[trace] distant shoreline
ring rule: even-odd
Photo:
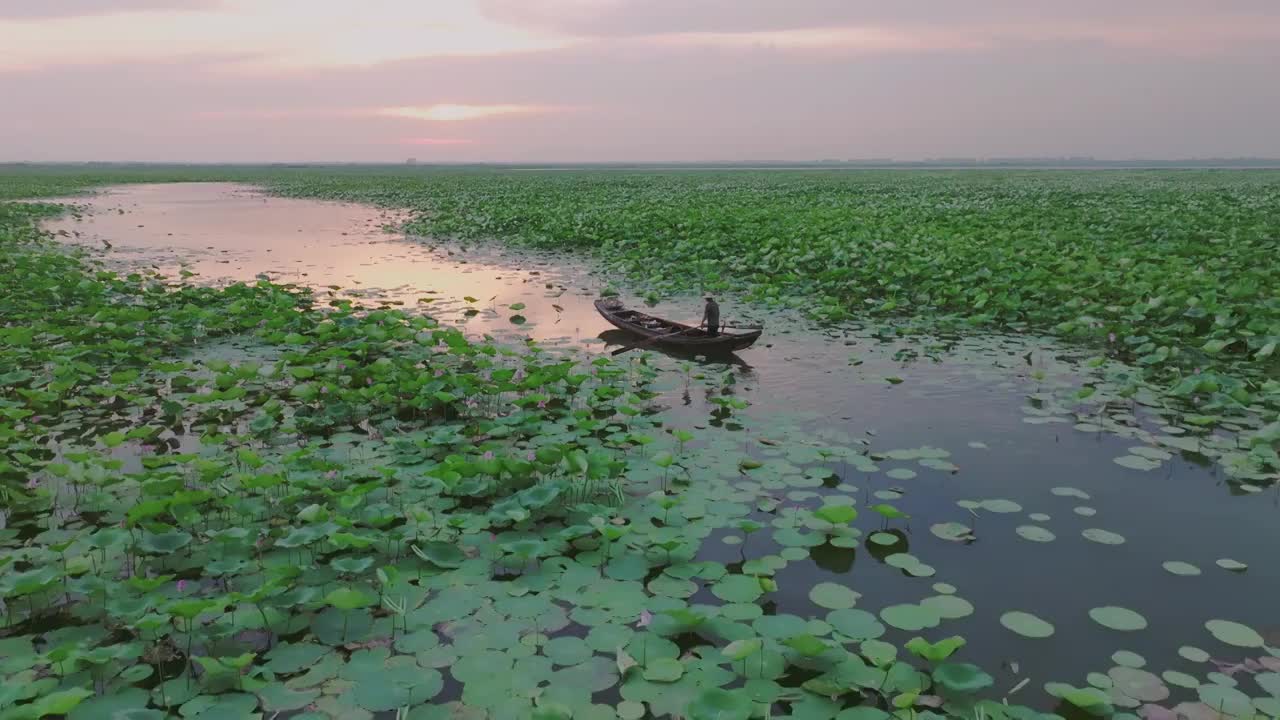
[[[33,169],[46,168],[69,169],[158,168],[369,168],[411,170],[456,170],[475,169],[536,171],[541,170],[739,170],[743,171],[800,170],[1054,170],[1058,171],[1139,170],[1280,170],[1280,159],[1243,159],[1096,161],[1087,162],[985,161],[962,162],[958,161],[816,162],[769,163],[765,162],[675,162],[521,163],[475,162],[441,163],[345,162],[341,161],[288,163],[262,162],[199,163],[195,162],[44,162],[0,161],[0,169]]]

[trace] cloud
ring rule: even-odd
[[[0,0],[0,19],[22,19],[64,17],[158,10],[174,10],[185,11],[209,9],[219,4],[220,0]]]
[[[410,154],[422,161],[776,160],[851,157],[1094,155],[1098,157],[1280,155],[1280,137],[1271,126],[1280,112],[1280,87],[1274,81],[1280,42],[1243,40],[1217,50],[1172,25],[1066,21],[1073,5],[1040,3],[1065,19],[1008,35],[972,20],[961,33],[938,22],[770,29],[746,0],[732,30],[713,27],[610,37],[574,38],[551,47],[409,57],[378,63],[302,64],[245,70],[245,61],[280,63],[292,50],[260,38],[219,48],[193,45],[186,56],[56,64],[0,75],[10,113],[0,113],[0,159],[69,160],[103,159],[233,161],[402,160]],[[1207,37],[1240,19],[1226,12],[1204,21]],[[998,1],[965,3],[984,18]],[[1258,37],[1277,31],[1278,23],[1256,23]],[[795,0],[798,15],[811,11],[813,3]],[[958,12],[949,4],[938,3],[943,18]],[[288,0],[264,0],[280,12]],[[385,16],[370,16],[369,25],[385,24]],[[695,11],[712,2],[688,2]]]
[[[981,49],[990,44],[979,39],[969,38],[945,32],[906,32],[879,28],[837,27],[743,32],[693,32],[664,34],[646,38],[642,41],[657,46],[762,47],[789,50],[829,50],[855,52],[888,52],[901,51],[934,52],[950,50]]]
[[[405,106],[381,108],[373,112],[380,116],[444,122],[464,121],[502,115],[550,112],[553,108],[513,104],[473,105],[446,103],[427,106]]]
[[[203,69],[217,57],[176,64],[139,63],[60,68],[5,77],[6,101],[24,112],[0,114],[0,159],[63,160],[107,159],[226,161],[402,160],[411,153],[421,161],[789,160],[839,157],[1094,155],[1099,157],[1280,156],[1280,141],[1269,119],[1280,115],[1280,90],[1272,80],[1280,47],[1256,57],[1150,58],[1104,46],[1083,53],[1069,42],[934,53],[895,52],[877,56],[749,46],[668,45],[657,50],[649,40],[634,39],[507,56],[438,57],[361,67],[299,71],[286,75],[231,76]],[[376,109],[444,105],[511,105],[574,109],[570,112],[497,114],[467,122],[449,123],[375,114]],[[402,141],[419,137],[469,140],[465,143],[413,145]]]
[[[413,145],[441,146],[456,145],[462,145],[473,144],[473,140],[461,138],[445,138],[424,137],[420,138],[407,138],[400,141],[402,144]]]
[[[960,28],[1036,25],[1050,27],[1064,22],[1097,26],[1160,24],[1191,19],[1275,19],[1280,12],[1272,0],[1235,0],[1219,3],[1202,0],[1072,0],[1065,2],[1013,0],[972,0],[964,2],[939,2],[932,0],[788,0],[782,3],[775,0],[477,0],[479,9],[494,21],[576,36],[615,37],[699,32],[716,33],[760,32],[837,27]]]
[[[359,3],[300,0],[223,0],[218,4],[175,9],[175,3],[121,4],[117,13],[17,19],[0,17],[0,68],[33,68],[73,64],[138,61],[163,62],[204,55],[236,56],[222,68],[243,72],[288,71],[318,67],[368,66],[404,58],[467,55],[491,55],[558,48],[572,40],[544,31],[505,25],[482,15],[471,0],[363,0]]]

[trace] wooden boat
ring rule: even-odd
[[[594,303],[597,310],[606,320],[616,327],[637,336],[637,344],[643,343],[687,350],[712,353],[730,352],[747,348],[757,341],[762,333],[762,328],[739,333],[722,332],[714,336],[707,334],[703,329],[660,318],[635,310],[626,308],[617,298],[599,298]]]

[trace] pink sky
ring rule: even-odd
[[[1091,155],[1104,158],[1280,155],[1280,2],[1271,0],[364,0],[0,0],[0,160],[296,161],[560,161],[769,160],[882,157]]]

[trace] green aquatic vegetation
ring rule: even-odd
[[[69,701],[87,717],[119,711],[138,717],[306,713],[307,717],[362,717],[366,714],[573,717],[784,715],[800,717],[1031,717],[1032,710],[987,700],[994,678],[963,659],[975,650],[944,637],[948,624],[977,612],[945,582],[917,602],[881,607],[857,572],[817,584],[796,567],[877,558],[904,584],[948,571],[939,539],[968,542],[974,531],[956,523],[912,535],[910,525],[874,532],[876,523],[932,516],[924,492],[868,488],[881,503],[859,517],[852,500],[863,493],[843,468],[875,474],[879,460],[913,461],[929,471],[956,472],[947,451],[930,447],[879,452],[846,438],[790,432],[776,417],[760,424],[744,406],[717,403],[712,417],[736,410],[740,429],[669,422],[644,411],[652,367],[474,338],[415,313],[322,305],[305,293],[264,283],[213,290],[176,285],[155,277],[111,278],[73,259],[43,277],[63,294],[106,284],[103,299],[41,326],[41,332],[76,333],[86,324],[105,336],[47,347],[6,326],[4,395],[21,507],[0,531],[6,559],[0,568],[4,623],[0,716],[22,716]],[[1102,676],[1126,698],[1157,694],[1149,676],[1108,672]],[[785,546],[725,559],[721,538],[743,539],[768,526],[750,545],[776,538]],[[228,337],[252,339],[253,356],[216,357],[209,344]],[[48,382],[16,366],[38,352],[66,374]],[[1254,638],[1216,623],[1209,631],[1233,648]],[[988,500],[973,507],[991,514],[1022,512],[1012,500]],[[44,252],[33,247],[4,260],[38,265]],[[784,603],[807,598],[819,609],[789,615]],[[1235,707],[1239,698],[1211,689],[1205,697]],[[979,545],[945,545],[944,552],[978,552]],[[708,372],[707,387],[724,387],[718,373]],[[777,441],[748,443],[763,430]]]
[[[1274,172],[1088,173],[696,173],[444,173],[423,184],[406,175],[270,178],[279,193],[380,202],[421,211],[409,229],[425,235],[501,240],[529,247],[592,252],[609,266],[661,292],[748,287],[751,297],[783,305],[799,303],[824,318],[900,313],[963,320],[964,324],[1040,327],[1105,347],[1115,355],[1133,360],[1174,395],[1243,402],[1275,396],[1262,388],[1267,368],[1274,370],[1280,336],[1275,279],[1268,271],[1280,200]]]

